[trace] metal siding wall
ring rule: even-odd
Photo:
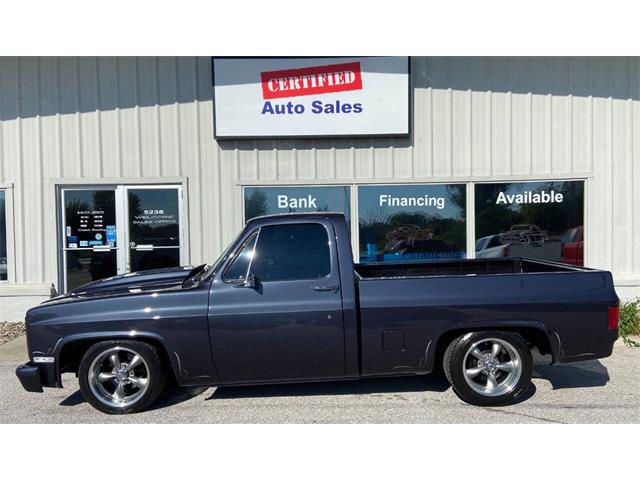
[[[618,275],[640,278],[640,157],[640,61],[635,58],[412,58],[412,137],[408,139],[344,139],[229,141],[217,143],[213,138],[213,112],[210,58],[156,58],[0,58],[0,184],[14,183],[16,257],[12,261],[18,283],[56,282],[57,260],[51,181],[58,178],[119,181],[137,178],[185,178],[187,183],[188,235],[191,264],[212,260],[241,227],[241,185],[265,183],[331,183],[478,180],[500,180],[513,176],[523,179],[589,177],[587,192],[587,264],[612,269]]]
[[[630,157],[631,171],[627,173],[631,184],[627,197],[629,199],[631,224],[629,228],[629,234],[631,238],[631,248],[632,256],[631,273],[640,277],[640,101],[636,100],[640,97],[640,62],[636,61],[632,61],[629,66],[630,76],[630,96],[636,99],[635,101],[629,100],[630,105],[631,141],[629,148],[631,152]]]
[[[235,189],[234,171],[220,174],[217,155],[218,147],[212,139],[213,126],[210,58],[0,58],[0,185],[13,184],[14,211],[13,222],[17,250],[11,263],[18,284],[57,283],[56,223],[52,183],[57,179],[123,182],[141,178],[186,178],[188,186],[187,205],[190,218],[185,217],[193,262],[214,257],[226,241],[219,232],[236,230],[236,209],[221,206],[222,181]]]

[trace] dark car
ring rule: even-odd
[[[441,365],[457,396],[471,404],[487,406],[513,403],[529,386],[532,374],[532,347],[549,354],[553,364],[608,357],[617,337],[618,301],[609,272],[523,258],[504,258],[354,265],[348,225],[342,214],[316,213],[253,218],[226,252],[211,266],[158,270],[129,274],[92,282],[29,310],[26,317],[29,362],[16,368],[24,389],[41,392],[43,387],[62,387],[61,372],[75,372],[86,401],[106,413],[128,413],[143,410],[155,400],[170,376],[181,386],[229,386],[428,374]]]

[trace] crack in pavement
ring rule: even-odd
[[[549,423],[562,424],[566,424],[568,423],[556,420],[523,413],[513,412],[490,407],[484,407],[482,408],[493,412],[500,413],[506,415],[519,416],[543,421]]]

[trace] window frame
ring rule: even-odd
[[[336,246],[336,234],[330,221],[323,218],[315,219],[301,218],[265,225],[258,225],[249,231],[245,232],[236,239],[232,247],[233,251],[229,253],[229,257],[216,270],[214,274],[215,281],[230,286],[236,286],[242,282],[238,281],[229,281],[224,279],[227,270],[233,263],[245,244],[255,233],[268,226],[281,226],[307,224],[318,224],[324,228],[329,244],[329,265],[330,269],[328,275],[324,277],[296,280],[268,280],[263,283],[287,282],[310,281],[325,280],[340,275],[340,270],[338,256],[338,252]],[[256,242],[254,246],[254,253],[258,240],[256,237]],[[252,272],[249,265],[248,273]],[[260,280],[261,284],[264,281]]]
[[[350,196],[350,226],[352,257],[354,264],[359,263],[359,248],[360,244],[358,192],[359,188],[369,186],[435,185],[461,184],[466,186],[466,259],[477,259],[475,245],[477,240],[475,224],[475,186],[490,183],[515,183],[577,181],[584,184],[583,214],[583,235],[585,266],[590,255],[590,243],[585,237],[584,230],[588,230],[591,222],[589,215],[590,193],[593,188],[593,174],[557,174],[497,175],[493,174],[485,176],[454,176],[435,179],[431,178],[406,178],[398,179],[386,178],[338,179],[334,182],[325,179],[311,178],[298,181],[282,180],[256,180],[252,181],[240,180],[236,181],[236,189],[237,200],[241,206],[241,213],[236,219],[239,230],[246,223],[245,214],[245,188],[296,187],[331,187],[335,186],[348,187]]]
[[[179,247],[168,248],[179,248],[179,265],[188,264],[190,256],[188,227],[186,223],[189,217],[188,202],[184,200],[187,192],[187,184],[179,180],[171,181],[148,179],[125,179],[121,181],[113,181],[109,178],[102,181],[86,181],[82,179],[73,180],[65,179],[54,179],[53,184],[55,197],[56,219],[56,237],[57,279],[58,291],[65,292],[69,291],[66,267],[66,237],[65,233],[66,221],[66,213],[65,198],[66,192],[82,190],[115,190],[116,226],[120,241],[115,249],[117,266],[116,275],[131,273],[131,255],[129,243],[121,240],[129,238],[129,190],[176,189],[178,196]]]
[[[261,283],[289,282],[312,281],[325,280],[332,277],[334,270],[334,257],[337,255],[332,255],[333,247],[334,249],[335,242],[331,242],[331,237],[330,232],[324,222],[316,221],[303,220],[298,222],[289,222],[270,225],[266,225],[259,227],[258,236],[255,243],[252,258],[249,264],[247,272],[247,277],[251,272],[251,267],[255,253],[255,249],[257,248],[261,229],[268,227],[284,227],[292,225],[304,225],[309,224],[321,226],[324,230],[329,247],[329,273],[322,277],[315,277],[292,279],[270,280],[263,280],[258,277],[255,278]]]
[[[14,266],[14,243],[13,204],[13,197],[14,185],[12,184],[0,183],[0,191],[4,192],[5,202],[4,208],[5,220],[5,233],[7,278],[5,279],[0,279],[0,285],[12,284],[16,283],[16,274]]]
[[[360,264],[360,204],[360,190],[364,188],[373,187],[387,187],[391,188],[414,187],[446,186],[455,185],[464,187],[465,203],[465,214],[461,217],[465,224],[464,233],[464,240],[462,249],[464,256],[461,260],[475,258],[475,244],[476,240],[475,235],[470,237],[470,231],[469,227],[471,219],[469,214],[470,208],[470,195],[473,195],[470,185],[476,183],[471,181],[453,180],[449,181],[445,179],[441,181],[412,181],[369,183],[371,182],[355,183],[353,195],[357,198],[352,213],[352,224],[357,232],[357,237],[352,236],[352,246],[354,257],[354,263]],[[443,259],[425,260],[423,261],[442,261],[448,259],[442,258]],[[406,263],[412,262],[411,260]]]
[[[585,231],[589,229],[590,220],[589,217],[589,199],[591,184],[593,180],[591,176],[568,176],[564,175],[550,176],[541,175],[530,178],[512,178],[500,176],[479,180],[469,180],[467,183],[469,189],[467,193],[467,210],[468,220],[467,225],[468,233],[474,240],[476,237],[476,186],[490,184],[522,184],[552,182],[577,182],[582,183],[583,192],[582,207],[582,225],[576,225],[575,228],[582,227],[583,257],[583,267],[590,267],[587,261],[588,255],[589,245],[585,238]],[[476,252],[474,248],[472,254],[467,257],[469,259],[476,259]],[[473,215],[469,214],[473,211]]]
[[[241,185],[240,191],[241,209],[241,217],[244,223],[252,219],[257,217],[247,218],[246,213],[246,193],[248,189],[261,189],[265,190],[272,189],[284,190],[288,189],[323,188],[345,188],[349,198],[347,212],[339,212],[350,215],[347,221],[353,223],[353,218],[354,193],[353,184],[347,183],[326,184],[328,183],[312,184],[307,183],[303,184],[291,184],[287,183],[282,185],[274,184],[251,184]],[[293,213],[312,213],[299,210],[295,212],[285,212],[267,213],[266,216]],[[338,212],[336,210],[331,210],[328,212]]]
[[[242,284],[246,279],[250,271],[251,266],[255,252],[260,232],[262,227],[257,228],[251,231],[251,232],[240,245],[233,257],[229,259],[226,265],[221,274],[221,279],[224,283],[229,284],[235,285]],[[226,279],[227,272],[233,265],[236,260],[242,252],[245,246],[249,243],[255,234],[256,236],[252,251],[252,256],[250,260],[246,270],[244,279]]]

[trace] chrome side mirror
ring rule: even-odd
[[[248,273],[244,281],[241,286],[245,288],[252,288],[252,289],[256,287],[256,282],[254,274],[250,273]]]

